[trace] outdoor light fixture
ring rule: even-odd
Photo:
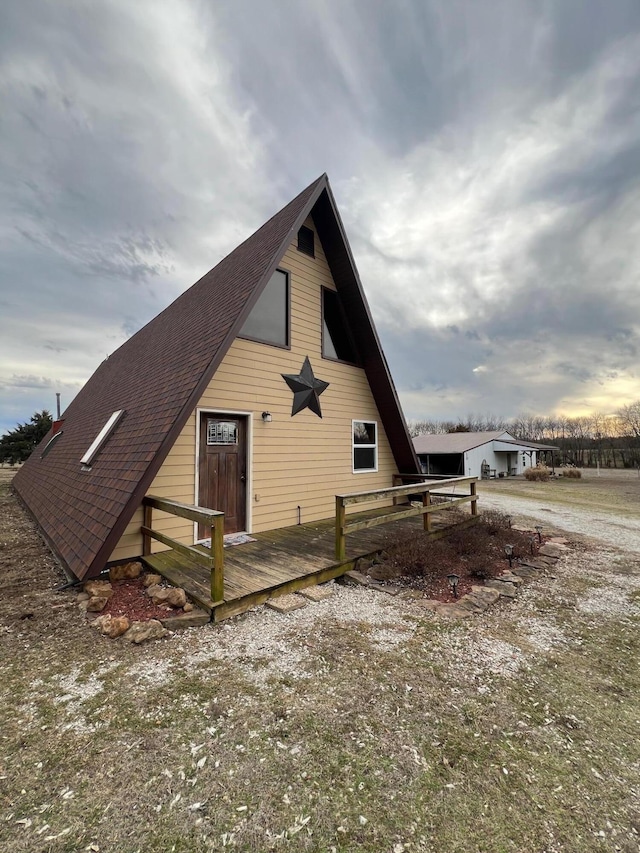
[[[509,566],[511,569],[512,565],[514,546],[510,544],[505,544],[504,549],[505,553],[509,561]]]
[[[540,525],[536,525],[535,528],[538,537],[538,541],[541,542],[541,534],[542,526]]]
[[[449,586],[451,589],[455,598],[457,598],[457,590],[460,578],[456,573],[452,573],[447,575],[447,579]]]
[[[512,516],[507,514],[506,517],[508,524],[509,528],[513,527],[512,526]]]
[[[532,555],[535,554],[536,537],[532,536],[530,539],[530,543],[531,553]]]
[[[272,421],[272,415],[271,413],[267,411],[263,411],[262,416],[262,418],[263,422],[267,423]]]

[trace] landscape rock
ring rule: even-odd
[[[184,589],[176,587],[165,588],[155,584],[147,589],[147,594],[155,604],[161,606],[165,605],[176,608],[182,608],[187,602],[187,598]]]
[[[341,582],[348,584],[362,586],[368,586],[370,582],[367,576],[356,570],[350,570],[340,577]]]
[[[89,580],[84,584],[83,591],[91,598],[96,597],[109,598],[114,593],[110,582],[102,580]]]
[[[182,609],[186,613],[190,612],[194,610],[194,606],[191,602],[187,601],[184,605]]]
[[[538,576],[540,572],[539,570],[526,564],[520,564],[516,567],[514,567],[513,572],[520,577],[524,579],[529,579],[534,578]]]
[[[448,619],[464,619],[469,618],[473,615],[472,611],[456,603],[448,604],[442,602],[435,612],[438,617]]]
[[[124,634],[130,627],[130,620],[125,616],[113,616],[109,613],[96,618],[93,622],[93,627],[97,628],[104,635],[114,639]]]
[[[301,596],[294,593],[292,594],[287,594],[270,599],[266,603],[267,607],[281,613],[288,613],[301,608],[307,606],[307,600]]]
[[[501,573],[498,577],[499,580],[515,584],[517,586],[523,583],[523,579],[512,571],[510,570]]]
[[[92,612],[98,612],[104,609],[108,601],[110,596],[105,597],[103,596],[96,595],[91,597],[88,601],[79,603],[81,607],[86,604],[86,610]]]
[[[146,573],[143,578],[143,584],[145,588],[148,588],[155,585],[159,585],[163,579],[160,575],[151,573]]]
[[[483,612],[488,608],[488,603],[482,598],[471,593],[470,593],[463,596],[456,602],[458,606],[468,610],[473,613],[478,613]]]
[[[90,595],[89,594],[83,591],[83,592],[78,593],[77,598],[77,602],[88,601],[90,597]]]
[[[567,550],[566,546],[557,544],[550,543],[546,543],[539,548],[539,554],[545,557],[549,557],[557,559]]]
[[[392,596],[396,596],[402,591],[400,587],[385,584],[377,582],[369,582],[369,588],[378,591],[383,592]]]
[[[524,566],[530,569],[536,569],[540,572],[542,572],[549,567],[549,560],[545,557],[523,557],[517,567],[512,571],[516,572]]]
[[[136,644],[165,637],[169,632],[165,629],[161,622],[153,619],[143,622],[136,621],[132,623],[130,627],[123,636],[125,640],[127,640]]]
[[[142,565],[138,562],[129,562],[129,563],[112,566],[109,570],[109,578],[111,582],[113,582],[128,579],[134,579],[139,577],[142,572]]]
[[[507,582],[497,579],[487,580],[485,586],[498,591],[501,596],[512,598],[515,598],[517,594],[517,587],[513,583]]]
[[[472,588],[472,592],[476,597],[481,598],[486,601],[488,605],[494,604],[499,599],[500,595],[499,591],[485,586],[473,585]]]

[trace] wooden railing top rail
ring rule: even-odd
[[[422,481],[427,477],[434,480],[442,479],[443,480],[450,479],[452,475],[448,474],[423,473],[421,474],[394,474],[392,477],[393,482],[400,480]]]
[[[352,503],[356,503],[392,497],[399,497],[412,494],[429,492],[446,486],[477,482],[478,477],[456,477],[443,480],[434,480],[426,479],[409,485],[388,487],[374,490],[335,495],[341,499],[345,505]]]
[[[161,498],[156,496],[148,495],[143,499],[143,503],[154,508],[210,527],[214,523],[214,519],[223,515],[224,513],[195,505],[190,505],[168,499]]]
[[[424,531],[431,532],[431,514],[466,502],[470,502],[472,516],[477,516],[477,477],[453,477],[453,478],[434,480],[426,479],[413,484],[347,494],[336,495],[335,548],[335,555],[338,560],[346,560],[346,534],[376,526],[391,521],[422,515],[424,519]],[[414,505],[405,509],[395,508],[388,513],[372,518],[362,518],[362,513],[346,514],[347,505],[363,502],[367,502],[383,498],[394,498],[416,494],[422,495],[422,504]],[[455,487],[469,483],[469,493],[461,494],[439,491],[444,487]],[[449,500],[443,504],[432,504],[432,497],[446,496]]]

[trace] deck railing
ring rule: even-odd
[[[148,556],[151,552],[151,538],[161,542],[186,557],[195,561],[201,565],[203,561],[211,571],[211,601],[220,603],[223,599],[224,577],[224,548],[223,544],[224,528],[224,513],[197,506],[193,506],[170,500],[148,495],[143,500],[144,519],[142,528],[143,540],[143,555]],[[167,513],[196,522],[210,531],[211,545],[210,549],[186,545],[166,535],[152,529],[152,513],[154,508]]]
[[[335,548],[335,555],[338,560],[346,560],[346,534],[369,528],[392,521],[419,515],[423,515],[425,531],[430,532],[432,514],[466,502],[471,502],[471,516],[477,516],[477,477],[455,477],[436,481],[423,479],[415,483],[369,491],[336,495]],[[372,518],[362,519],[355,515],[353,521],[348,521],[347,507],[354,504],[386,499],[407,498],[411,495],[421,495],[422,506],[413,505],[402,511],[394,508],[392,512]],[[449,489],[468,484],[471,492],[462,495],[451,491],[442,491],[443,487]],[[445,502],[436,504],[432,503],[432,497],[445,498]]]

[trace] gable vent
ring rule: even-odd
[[[315,257],[314,244],[314,231],[306,226],[302,226],[298,233],[298,250],[312,257]]]

